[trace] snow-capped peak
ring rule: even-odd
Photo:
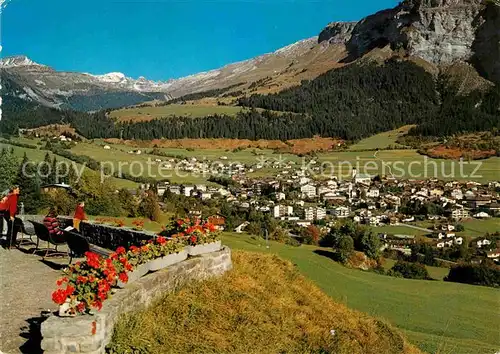
[[[41,66],[41,65],[31,60],[27,57],[22,55],[18,56],[15,56],[7,57],[0,59],[0,67],[5,68],[11,67],[28,66],[32,66],[34,65]]]
[[[100,81],[110,83],[119,83],[125,80],[126,80],[126,76],[122,73],[118,72],[112,72],[102,75],[92,75],[92,76]]]

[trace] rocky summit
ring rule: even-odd
[[[500,34],[500,5],[492,1],[487,2],[480,0],[405,0],[395,8],[381,11],[365,18],[356,23],[333,23],[327,26],[320,35],[319,40],[334,43],[345,43],[349,54],[349,61],[355,60],[374,49],[389,46],[394,50],[403,50],[407,55],[420,58],[434,64],[448,64],[458,61],[472,61],[475,65],[489,80],[499,82],[500,78],[499,72]]]

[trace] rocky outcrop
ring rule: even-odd
[[[351,23],[342,24],[336,23],[329,25],[320,35],[320,40],[343,40],[348,38],[346,43],[349,56],[345,61],[353,61],[374,49],[389,46],[394,50],[404,50],[407,55],[421,58],[433,64],[448,64],[458,61],[472,61],[476,67],[490,80],[499,82],[500,70],[500,48],[499,44],[500,32],[500,6],[491,0],[487,2],[480,0],[405,0],[395,8],[381,11],[363,19],[350,30]]]
[[[352,57],[358,57],[377,47],[390,45],[393,50],[404,49],[408,55],[416,56],[435,64],[451,63],[456,60],[468,60],[472,55],[472,44],[475,38],[475,34],[482,21],[477,19],[482,9],[481,0],[406,0],[394,9],[381,11],[360,21],[354,30],[351,39],[348,44],[348,49]]]
[[[357,24],[357,22],[333,22],[328,25],[319,35],[318,39],[318,43],[323,43],[321,42],[327,41],[333,44],[344,44],[350,40],[352,35],[353,30]]]
[[[474,54],[471,61],[477,69],[485,78],[498,84],[500,84],[500,5],[495,5],[491,2],[481,13],[481,20],[485,21],[479,26],[476,33],[476,37],[473,43],[472,48]]]

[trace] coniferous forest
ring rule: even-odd
[[[500,89],[495,86],[484,92],[475,91],[466,96],[457,94],[459,89],[443,83],[422,68],[408,61],[389,60],[383,65],[371,62],[356,64],[332,70],[311,81],[305,81],[300,85],[275,94],[263,95],[253,95],[239,99],[237,105],[252,108],[241,112],[235,116],[215,115],[201,118],[183,117],[171,117],[139,122],[116,122],[109,118],[106,111],[87,113],[43,107],[35,103],[11,96],[4,96],[4,118],[0,123],[0,133],[5,134],[16,134],[18,128],[28,128],[61,122],[70,124],[82,135],[88,138],[158,139],[205,138],[274,139],[282,140],[311,137],[315,135],[355,140],[410,124],[419,125],[409,134],[433,136],[445,136],[460,133],[500,129]],[[3,89],[9,89],[8,83]]]

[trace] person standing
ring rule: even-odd
[[[78,231],[80,231],[80,222],[84,220],[87,220],[87,217],[84,210],[85,204],[84,202],[80,202],[77,206],[75,212],[73,220],[73,227]]]
[[[9,189],[9,193],[0,200],[0,237],[3,236],[4,219],[9,217],[8,216],[7,201],[10,195],[10,191]]]
[[[14,186],[11,190],[6,201],[6,211],[4,214],[4,218],[8,224],[7,243],[7,247],[11,247],[16,244],[17,234],[21,228],[23,222],[18,218],[16,217],[18,210],[18,199],[20,192],[19,186]]]

